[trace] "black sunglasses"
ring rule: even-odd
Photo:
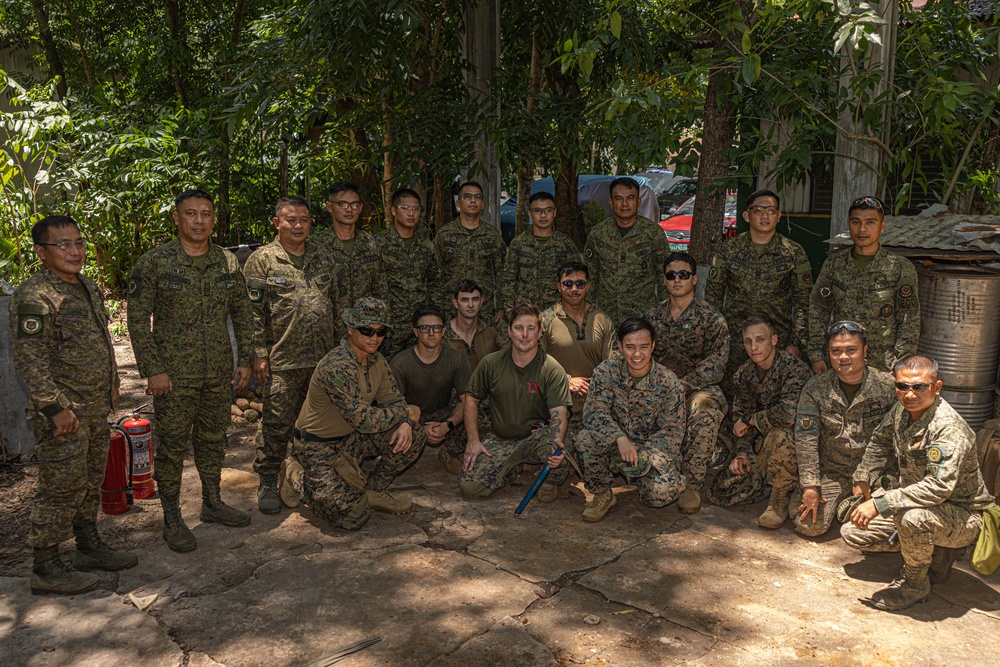
[[[850,210],[857,209],[870,208],[875,209],[884,215],[886,215],[885,205],[877,198],[872,196],[866,196],[857,199],[852,202],[850,206]]]
[[[693,274],[689,271],[685,270],[675,271],[671,270],[664,273],[666,279],[672,281],[679,277],[682,280],[687,280],[691,278]]]
[[[367,326],[360,326],[355,329],[363,336],[368,337],[376,336],[383,339],[387,334],[388,328],[384,327],[377,329]]]
[[[911,390],[915,393],[926,393],[933,385],[933,383],[913,383],[895,382],[895,386],[896,390],[904,393],[904,394]]]
[[[577,280],[565,280],[561,281],[561,285],[566,289],[571,289],[574,287],[581,289],[587,285],[590,281],[583,279],[579,279]]]

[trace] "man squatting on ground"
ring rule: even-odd
[[[14,367],[30,399],[29,417],[37,444],[38,484],[30,516],[29,541],[34,550],[30,586],[33,593],[77,594],[96,586],[99,577],[85,570],[121,570],[138,564],[136,554],[112,549],[99,538],[96,524],[109,448],[107,417],[120,396],[115,353],[108,329],[108,319],[100,289],[80,273],[86,258],[86,245],[74,220],[67,216],[47,216],[31,228],[34,250],[44,266],[17,288],[9,306]],[[77,542],[71,568],[59,556],[59,545],[71,528]]]

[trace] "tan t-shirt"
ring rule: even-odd
[[[566,314],[561,303],[557,303],[542,314],[543,332],[541,339],[542,348],[559,362],[569,376],[591,378],[595,366],[610,357],[616,336],[613,323],[597,306],[589,305],[581,327]],[[573,395],[573,412],[581,412],[586,398]]]
[[[479,326],[470,346],[452,329],[450,323],[446,325],[444,335],[444,344],[466,355],[470,364],[471,369],[475,371],[480,361],[489,354],[503,349],[510,344],[506,334],[506,326],[494,316],[481,314]]]

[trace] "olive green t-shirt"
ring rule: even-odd
[[[440,354],[436,360],[430,364],[426,364],[417,357],[415,347],[411,347],[396,355],[390,364],[400,393],[405,397],[407,404],[416,405],[420,408],[422,420],[428,415],[450,405],[453,390],[457,396],[464,395],[472,370],[466,355],[442,344]]]
[[[858,271],[864,271],[867,266],[875,259],[876,255],[860,255],[852,250],[851,257]]]
[[[480,361],[466,388],[466,393],[479,400],[490,398],[492,429],[496,436],[505,439],[523,439],[529,435],[537,423],[549,421],[550,410],[560,406],[569,408],[572,403],[566,373],[558,362],[539,348],[535,357],[526,367],[520,368],[514,363],[512,349],[505,349],[488,355]]]
[[[288,258],[295,267],[300,269],[304,268],[305,264],[305,254],[299,255],[295,255],[291,253],[287,253]]]
[[[853,384],[849,384],[842,381],[838,380],[841,389],[846,397],[848,406],[852,403],[854,399],[857,395],[861,387],[862,383]]]

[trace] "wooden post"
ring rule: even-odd
[[[26,411],[29,406],[28,397],[14,370],[12,351],[12,333],[9,327],[0,325],[0,394],[4,397],[0,404],[0,435],[3,439],[8,455],[13,456],[21,455],[26,457],[33,452],[36,444],[32,430],[26,416]],[[4,295],[0,297],[0,311],[6,314],[12,297]]]
[[[464,30],[463,55],[472,67],[465,72],[466,84],[475,98],[482,104],[486,104],[492,93],[492,83],[499,65],[500,53],[499,0],[471,0],[464,8]],[[499,210],[500,206],[500,178],[496,147],[487,138],[481,125],[479,133],[475,140],[476,149],[474,163],[466,168],[464,177],[481,183],[484,190],[484,213],[483,218],[498,229],[500,228]],[[492,116],[499,116],[499,105],[493,105],[488,112]]]

